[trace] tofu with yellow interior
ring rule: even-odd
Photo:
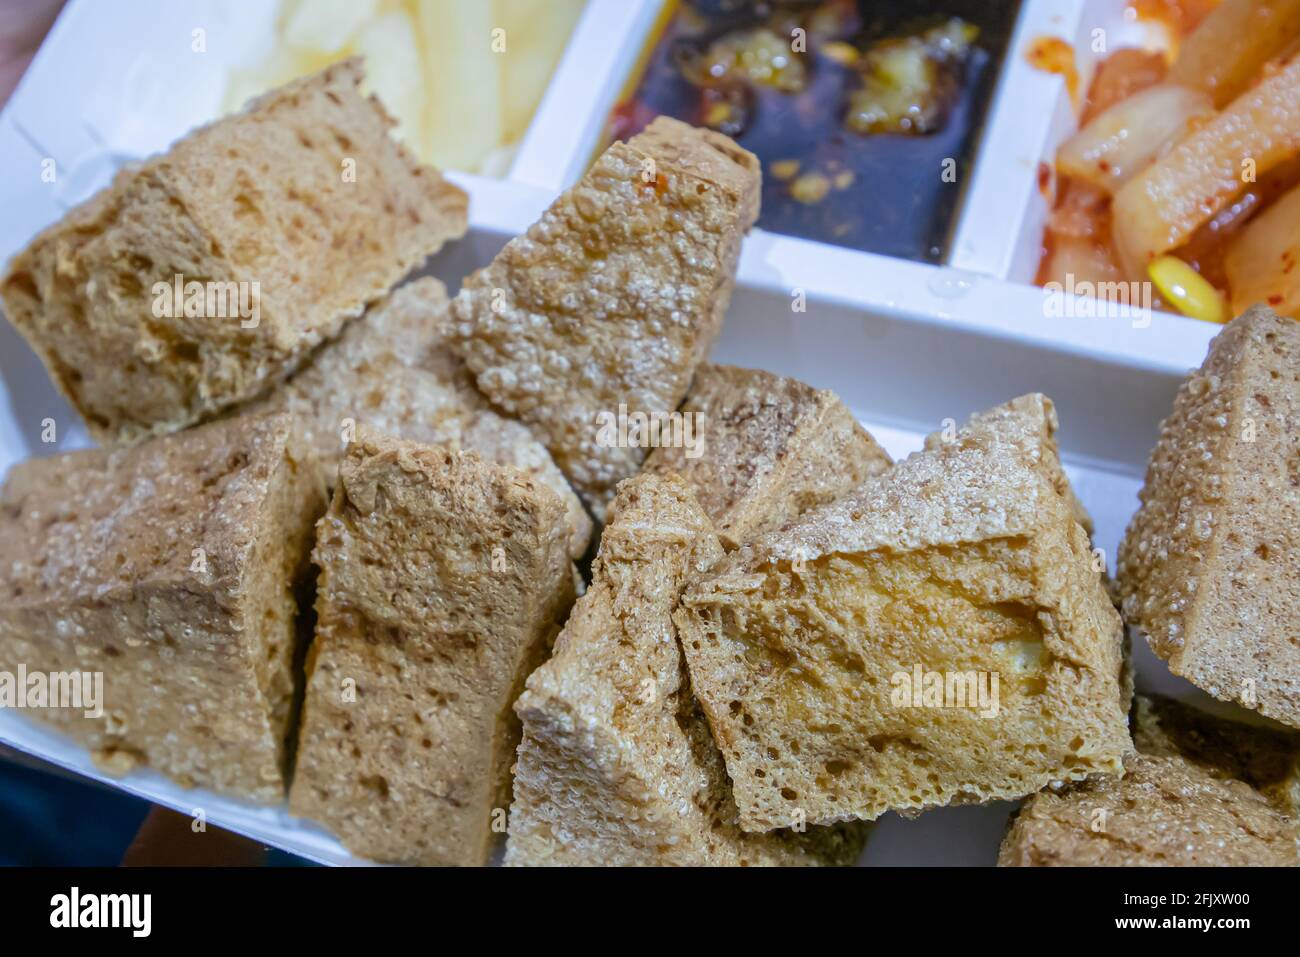
[[[852,494],[733,553],[687,590],[676,617],[692,680],[733,780],[742,828],[757,831],[783,827],[795,820],[823,823],[1023,796],[1051,783],[1118,771],[1132,747],[1127,730],[1122,624],[1106,593],[1084,530],[1057,482],[1060,467],[1042,416],[1024,413],[981,416],[971,427],[905,460]]]
[[[737,828],[736,809],[723,761],[690,688],[671,617],[684,584],[722,557],[723,549],[706,515],[681,477],[642,474],[620,485],[593,569],[593,580],[556,642],[554,656],[529,677],[526,690],[515,705],[525,728],[516,766],[506,862],[511,865],[660,866],[824,865],[853,863],[865,839],[864,824],[749,834]]]

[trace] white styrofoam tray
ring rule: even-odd
[[[953,256],[962,269],[906,262],[758,231],[747,239],[728,323],[711,356],[718,361],[765,368],[836,390],[895,457],[914,451],[927,432],[1026,391],[1041,390],[1056,399],[1062,420],[1061,447],[1076,490],[1096,519],[1096,543],[1111,560],[1135,501],[1145,461],[1182,374],[1200,362],[1214,327],[1166,315],[1050,319],[1043,291],[1010,281],[1026,232],[1042,219],[1007,171],[1051,150],[1062,125],[1056,120],[1016,130],[1016,97],[1063,97],[1058,78],[1020,72],[1012,49],[983,141]],[[23,246],[37,230],[101,186],[120,162],[154,152],[217,112],[228,70],[259,55],[271,30],[266,5],[232,0],[72,0],[0,120],[0,262]],[[470,195],[471,232],[429,266],[451,289],[539,215],[557,191],[579,176],[661,0],[591,0],[510,173],[503,181],[453,173]],[[360,863],[322,829],[273,809],[181,787],[146,769],[117,780],[98,773],[84,750],[18,712],[0,711],[0,742],[186,814],[202,810],[209,822],[323,863]],[[0,323],[0,472],[16,461],[84,444],[85,433],[28,348],[7,323]],[[910,823],[889,814],[878,824],[863,859],[866,864],[992,864],[1010,804],[935,810]],[[1112,0],[1030,0],[1013,44],[1051,23],[1076,34]],[[1199,695],[1137,643],[1138,684],[1186,697]],[[41,163],[53,157],[62,173],[54,185],[41,181]],[[40,442],[41,422],[49,416],[59,424],[57,443]],[[207,53],[193,54],[190,37],[197,27],[206,30]],[[807,311],[791,308],[801,292]]]

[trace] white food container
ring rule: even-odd
[[[1072,297],[1053,297],[1031,285],[1048,204],[1038,185],[1038,167],[1073,128],[1074,112],[1061,78],[1030,68],[1023,52],[1037,36],[1060,35],[1086,53],[1095,30],[1104,30],[1111,48],[1149,38],[1125,14],[1121,0],[1026,0],[999,78],[946,266],[930,266],[758,231],[746,240],[729,321],[712,355],[714,360],[774,370],[836,391],[895,457],[917,449],[925,433],[1028,391],[1045,391],[1060,408],[1062,452],[1076,491],[1096,521],[1096,542],[1111,563],[1136,499],[1148,455],[1181,376],[1200,362],[1217,327],[1172,315],[1125,312],[1098,317]],[[162,149],[187,130],[216,116],[230,69],[254,62],[270,45],[273,7],[243,0],[72,0],[0,119],[0,261],[5,261],[41,228],[104,185],[121,163]],[[508,175],[500,180],[452,174],[470,194],[470,235],[445,250],[430,267],[454,292],[465,273],[487,262],[506,240],[528,227],[558,192],[581,175],[659,11],[659,0],[590,0]],[[186,814],[201,810],[211,823],[325,864],[360,864],[325,831],[276,809],[182,788],[146,769],[115,780],[96,771],[84,749],[17,712],[0,710],[0,743]],[[8,323],[0,323],[0,473],[20,460],[86,443],[77,417],[55,392],[39,362]],[[933,810],[910,822],[888,814],[876,827],[863,858],[866,864],[992,864],[1011,804]],[[1191,698],[1200,694],[1167,671],[1140,640],[1135,646],[1139,686]],[[42,422],[51,417],[58,425],[58,443],[41,443]],[[51,159],[59,173],[51,184],[40,175]],[[204,30],[204,52],[194,52],[195,30]],[[806,297],[806,312],[791,309],[799,291]],[[1079,56],[1085,90],[1090,64]]]

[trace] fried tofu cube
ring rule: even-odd
[[[527,676],[543,659],[575,597],[564,505],[553,491],[514,468],[485,464],[477,455],[391,439],[362,427],[343,461],[329,510],[319,523],[314,559],[319,567],[316,634],[307,663],[307,683],[290,811],[325,824],[352,852],[381,862],[436,865],[482,865],[488,861],[494,832],[503,832],[510,795],[510,768],[519,738],[519,722],[510,709]]]
[[[31,710],[86,746],[105,771],[121,774],[141,765],[164,773],[185,786],[201,786],[264,803],[284,798],[297,640],[294,583],[307,576],[314,523],[325,508],[325,494],[309,449],[299,444],[288,415],[229,419],[125,449],[80,451],[24,462],[13,469],[0,495],[0,670],[52,673],[102,673],[102,717],[71,709]]]
[[[643,865],[712,866],[852,863],[866,838],[861,824],[754,835],[740,831],[724,764],[690,689],[671,616],[685,582],[717,561],[724,553],[715,531],[685,482],[677,476],[641,475],[622,484],[603,533],[591,583],[556,642],[554,656],[531,675],[516,707],[525,729],[517,763],[506,863],[513,865]]]
[[[838,498],[892,465],[890,458],[832,391],[815,389],[799,381],[758,370],[707,364],[701,366],[681,413],[690,424],[692,442],[660,446],[646,460],[645,471],[660,475],[674,472],[688,480],[726,548],[735,548],[764,532],[780,527],[804,512]]]
[[[1091,517],[1073,491],[1060,460],[1056,433],[1059,428],[1059,419],[1053,401],[1040,393],[1031,393],[972,416],[962,431],[963,439],[975,437],[978,441],[1008,443],[1022,455],[1031,466],[1039,469],[1067,503],[1076,520],[1090,535],[1094,529]],[[924,443],[927,449],[939,448],[950,440],[941,430],[928,435]]]
[[[668,416],[676,410],[720,329],[730,299],[741,240],[758,215],[760,180],[759,160],[726,137],[661,116],[642,133],[607,149],[580,182],[561,196],[525,234],[511,241],[489,266],[471,276],[453,303],[455,346],[475,376],[479,389],[500,409],[531,425],[599,520],[619,481],[637,472],[647,448],[604,428],[621,415]]]
[[[1001,866],[1297,866],[1296,787],[1300,765],[1300,736],[1217,717],[1168,699],[1138,696],[1134,720],[1134,735],[1139,754],[1130,759],[1125,775],[1099,777],[1059,792],[1044,791],[1029,798],[1011,823],[998,861]]]
[[[1296,866],[1295,835],[1293,821],[1241,780],[1219,778],[1200,767],[1177,758],[1136,755],[1124,776],[1102,776],[1061,794],[1046,791],[1032,797],[1013,822],[998,857],[1000,866]]]
[[[1300,474],[1300,325],[1257,306],[1228,324],[1212,343],[1204,364],[1183,382],[1150,460],[1139,510],[1131,521],[1119,552],[1117,579],[1126,620],[1145,633],[1152,649],[1175,672],[1216,698],[1237,703],[1296,728],[1300,723]]]
[[[1117,770],[1130,750],[1123,682],[1122,625],[1095,569],[1086,534],[1054,482],[1042,423],[1026,415],[988,416],[937,447],[913,455],[853,493],[733,553],[687,590],[676,617],[692,680],[733,782],[742,827],[755,832],[789,825],[792,820],[823,823],[1023,796],[1049,784]]]
[[[466,196],[431,168],[422,166],[388,134],[393,122],[377,100],[360,95],[361,61],[351,59],[268,93],[242,111],[195,130],[161,155],[122,170],[112,185],[38,235],[11,263],[0,285],[5,313],[45,363],[56,384],[102,443],[132,441],[192,425],[257,396],[298,367],[313,348],[330,338],[414,267],[466,229]]]
[[[447,347],[449,321],[445,288],[438,280],[425,277],[401,287],[370,308],[364,316],[349,325],[338,339],[321,347],[308,364],[269,397],[258,401],[254,407],[286,410],[294,414],[307,440],[313,445],[332,489],[345,447],[360,425],[399,439],[477,452],[487,462],[518,468],[557,493],[565,503],[570,529],[570,555],[576,559],[586,553],[592,530],[592,520],[552,458],[525,425],[496,413],[477,391],[467,371]]]
[[[1259,719],[1254,724],[1216,715],[1202,709],[1160,695],[1147,694],[1136,697],[1132,722],[1135,746],[1141,754],[1180,757],[1206,768],[1217,776],[1242,780],[1260,792],[1281,809],[1293,815],[1300,814],[1300,734]]]

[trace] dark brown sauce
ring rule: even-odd
[[[796,0],[782,3],[699,0],[679,4],[663,30],[633,93],[617,107],[610,123],[609,139],[626,139],[662,113],[725,132],[761,158],[764,174],[760,227],[775,232],[918,261],[942,262],[998,69],[1014,24],[1019,0]],[[931,35],[956,19],[979,29],[970,45],[949,60],[937,60],[934,108],[908,113],[887,132],[858,132],[850,127],[879,129],[882,125],[854,108],[855,94],[866,86],[867,64],[891,43]],[[787,45],[795,27],[805,31],[807,52],[795,53],[793,67],[756,80],[749,73],[708,71],[717,48],[763,27]]]

